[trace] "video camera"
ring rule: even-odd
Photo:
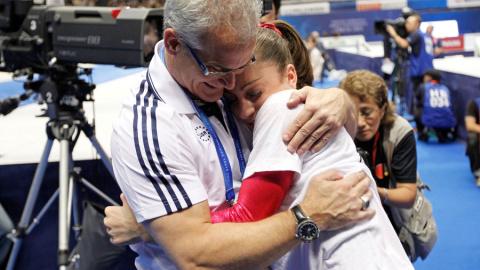
[[[380,34],[386,36],[390,35],[386,32],[386,27],[387,25],[391,25],[395,30],[400,37],[405,38],[409,35],[405,27],[405,22],[408,17],[416,13],[415,12],[415,11],[408,7],[404,7],[403,9],[402,7],[402,16],[394,20],[391,20],[375,21],[374,26],[374,30],[376,34]]]
[[[0,47],[2,55],[0,66],[0,70],[7,71],[13,71],[29,67],[33,67],[36,72],[42,73],[42,69],[54,58],[58,61],[68,63],[83,63],[106,64],[121,66],[146,66],[150,59],[153,46],[161,37],[161,29],[163,21],[163,9],[97,7],[49,6],[41,6],[33,5],[33,1],[0,0]],[[155,40],[149,42],[148,35],[153,35]]]
[[[76,115],[82,116],[82,102],[91,100],[90,96],[95,86],[82,80],[78,76],[91,74],[91,69],[78,69],[78,63],[105,64],[126,67],[140,67],[147,66],[153,54],[154,45],[161,39],[163,22],[163,9],[96,7],[57,6],[33,5],[34,0],[0,0],[0,71],[14,72],[14,77],[26,76],[25,89],[41,93],[43,99],[48,105],[48,115],[52,119],[57,119],[65,115],[69,116]],[[34,74],[39,74],[41,79],[34,81]]]
[[[406,31],[405,24],[405,19],[402,17],[400,17],[394,20],[390,20],[376,21],[374,25],[375,34],[380,34],[385,36],[389,35],[386,30],[386,25],[390,25],[394,28],[398,35],[402,37],[402,38],[406,38],[408,36],[408,32]]]

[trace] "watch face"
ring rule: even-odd
[[[309,221],[299,224],[298,233],[300,238],[304,240],[305,241],[310,241],[314,239],[318,236],[318,229],[317,225],[313,222],[312,221]]]

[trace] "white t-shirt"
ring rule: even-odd
[[[162,40],[156,47],[156,53],[150,64],[148,73],[143,75],[132,89],[118,117],[114,123],[111,143],[113,167],[116,179],[122,191],[125,195],[136,217],[138,222],[156,218],[181,210],[208,199],[211,211],[220,210],[230,207],[225,198],[225,183],[219,159],[212,138],[182,89],[171,76],[159,56],[158,51],[164,45]],[[136,269],[176,269],[161,247],[147,243],[139,243],[130,247],[140,255],[136,260]],[[215,116],[210,116],[210,120],[226,152],[232,169],[235,194],[238,194],[242,179],[239,163],[232,138]],[[245,158],[248,158],[249,146],[241,133],[240,138]],[[218,104],[225,117],[223,103],[219,100]],[[149,76],[152,84],[146,82]]]
[[[277,93],[269,97],[258,112],[255,122],[253,146],[244,177],[248,177],[256,172],[269,171],[292,171],[296,172],[292,185],[282,204],[280,211],[287,210],[303,201],[310,179],[314,176],[329,169],[334,169],[347,175],[362,170],[371,178],[370,187],[374,194],[369,207],[376,209],[376,215],[370,220],[357,223],[335,231],[322,231],[318,239],[308,244],[302,244],[284,256],[273,265],[273,269],[393,269],[404,270],[413,268],[388,218],[383,209],[377,191],[375,182],[371,176],[369,169],[361,162],[353,141],[343,127],[320,151],[314,154],[308,152],[301,156],[288,153],[281,136],[283,132],[304,107],[299,105],[294,109],[288,109],[286,104],[293,90],[288,90]]]

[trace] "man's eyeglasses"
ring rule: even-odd
[[[246,68],[250,66],[255,63],[256,59],[254,53],[251,58],[250,62],[240,68],[234,69],[217,68],[208,66],[208,67],[204,64],[189,45],[185,43],[192,55],[201,69],[203,73],[206,77],[220,77]]]

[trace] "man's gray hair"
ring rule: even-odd
[[[190,45],[191,47],[199,50],[203,49],[202,38],[208,38],[209,35],[217,35],[226,24],[234,31],[238,45],[248,44],[255,36],[261,14],[261,0],[167,0],[164,9],[164,29],[171,28],[178,34],[180,39]]]

